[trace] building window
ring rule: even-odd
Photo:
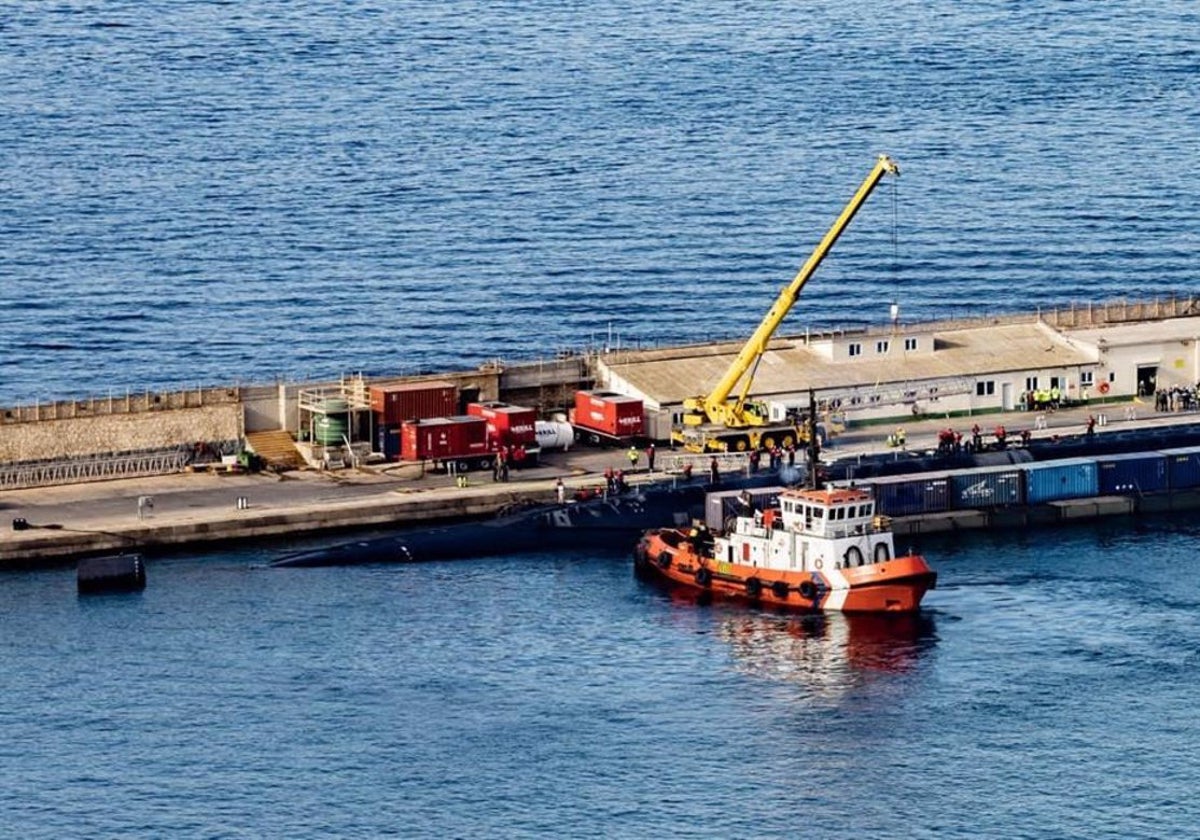
[[[1036,391],[1038,388],[1038,379],[1035,375],[1034,377],[1027,377],[1025,381],[1025,391]]]
[[[905,351],[913,351],[917,350],[918,342],[916,338],[906,338],[904,343],[904,347]]]
[[[848,355],[851,357],[859,356],[862,351],[862,347],[860,343],[850,343],[848,346]]]
[[[990,396],[995,394],[995,381],[978,381],[976,384],[976,396]]]
[[[1089,388],[1093,386],[1094,380],[1094,373],[1091,371],[1080,371],[1080,383],[1081,387]]]
[[[877,341],[876,348],[876,352],[879,354],[884,354],[888,353],[889,349],[890,342],[886,340]]]

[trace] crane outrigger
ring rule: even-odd
[[[794,304],[802,288],[814,273],[884,175],[899,175],[899,166],[888,155],[880,155],[874,167],[791,282],[781,292],[758,326],[715,387],[707,395],[684,399],[683,428],[673,431],[673,439],[693,451],[743,451],[754,448],[786,447],[807,439],[810,433],[807,423],[803,425],[771,423],[765,402],[748,399],[757,366],[777,328]]]

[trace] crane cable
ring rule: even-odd
[[[898,245],[898,178],[891,178],[892,215],[892,236],[893,256],[891,270],[893,285],[893,305],[898,306],[899,302],[899,268]]]

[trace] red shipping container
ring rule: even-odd
[[[613,437],[632,437],[642,435],[644,426],[644,413],[643,404],[640,399],[606,391],[590,391],[582,390],[576,392],[574,423],[579,426],[596,430]]]
[[[469,403],[466,408],[468,415],[485,418],[488,427],[489,443],[494,449],[500,445],[532,447],[537,445],[535,409],[509,405],[501,402],[490,402],[486,403]]]
[[[451,416],[458,412],[457,387],[452,383],[445,381],[428,381],[389,385],[373,385],[369,387],[371,407],[379,425],[395,425],[409,420]]]
[[[401,433],[401,456],[402,460],[443,459],[483,455],[487,453],[487,422],[481,417],[454,416],[404,422]]]

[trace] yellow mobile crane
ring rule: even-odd
[[[772,336],[795,302],[802,288],[816,270],[872,191],[885,174],[899,175],[899,166],[887,155],[880,155],[874,167],[795,277],[782,291],[759,325],[715,387],[707,396],[688,398],[684,402],[683,428],[673,431],[673,439],[691,451],[743,451],[753,448],[785,447],[808,440],[809,434],[808,421],[798,426],[793,423],[771,423],[766,406],[763,402],[748,399],[756,368]],[[739,382],[743,383],[736,396],[732,396]]]

